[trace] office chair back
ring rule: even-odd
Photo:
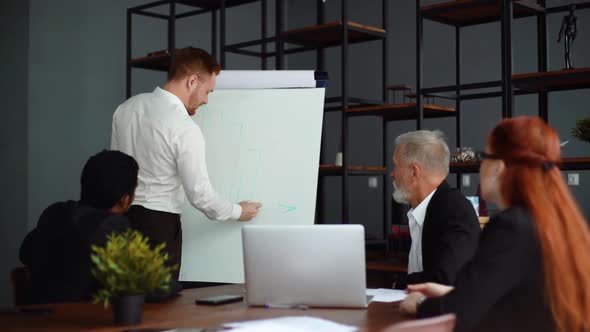
[[[11,272],[11,279],[13,294],[13,301],[15,306],[30,304],[29,297],[29,293],[31,285],[30,272],[28,268],[24,267],[16,267]]]

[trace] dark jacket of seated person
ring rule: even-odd
[[[137,184],[138,164],[132,157],[121,152],[105,150],[89,158],[83,169],[80,181],[81,187],[80,202],[70,201],[53,204],[44,211],[39,219],[37,227],[28,234],[21,246],[20,253],[21,261],[31,270],[31,292],[29,296],[31,302],[40,303],[87,300],[91,298],[97,286],[91,273],[91,245],[105,246],[108,234],[114,232],[122,232],[129,227],[129,222],[124,215],[133,201]]]
[[[396,288],[403,289],[409,284],[428,282],[435,282],[448,285],[454,284],[457,272],[472,258],[477,248],[480,234],[479,220],[472,205],[459,190],[451,188],[446,181],[443,181],[436,190],[427,208],[422,231],[422,249],[423,271],[409,274],[405,278],[401,277],[396,283]]]
[[[492,218],[483,230],[479,247],[475,256],[458,274],[455,289],[445,296],[426,300],[418,309],[418,317],[429,317],[451,312],[457,315],[456,331],[535,331],[539,332],[556,330],[554,321],[546,300],[541,251],[537,233],[531,216],[524,208],[514,207],[504,211]]]
[[[44,211],[39,219],[37,226],[25,238],[20,249],[20,260],[31,270],[31,291],[28,299],[33,303],[44,303],[89,300],[95,292],[98,286],[91,273],[92,265],[90,258],[92,245],[104,246],[109,233],[123,233],[129,226],[129,222],[124,215],[115,214],[107,210],[95,208],[86,204],[73,201],[54,203]]]

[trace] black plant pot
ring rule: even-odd
[[[140,295],[126,295],[118,297],[113,299],[112,303],[114,318],[114,323],[118,325],[135,325],[141,323],[143,314],[144,298],[144,294]]]

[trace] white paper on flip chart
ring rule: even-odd
[[[192,281],[234,283],[245,283],[241,227],[247,224],[264,225],[312,225],[314,221],[320,154],[325,89],[321,88],[281,89],[217,90],[210,94],[209,103],[192,118],[201,128],[206,141],[207,151],[206,162],[212,186],[219,195],[232,202],[250,200],[262,203],[263,207],[252,222],[212,221],[185,200],[181,217],[183,238],[182,261],[180,275],[180,281]]]

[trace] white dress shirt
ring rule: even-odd
[[[419,272],[423,272],[422,247],[422,235],[423,225],[427,208],[436,190],[435,189],[416,207],[409,210],[408,215],[410,233],[412,241],[409,255],[408,268],[408,274]]]
[[[206,164],[205,142],[201,129],[189,116],[184,105],[177,96],[157,86],[153,93],[145,93],[132,97],[118,107],[113,116],[112,128],[111,149],[121,151],[134,157],[139,165],[138,184],[134,204],[143,206],[148,209],[181,214],[185,194],[193,206],[203,212],[208,218],[217,220],[238,219],[242,211],[241,206],[230,202],[218,195],[211,186]]]

